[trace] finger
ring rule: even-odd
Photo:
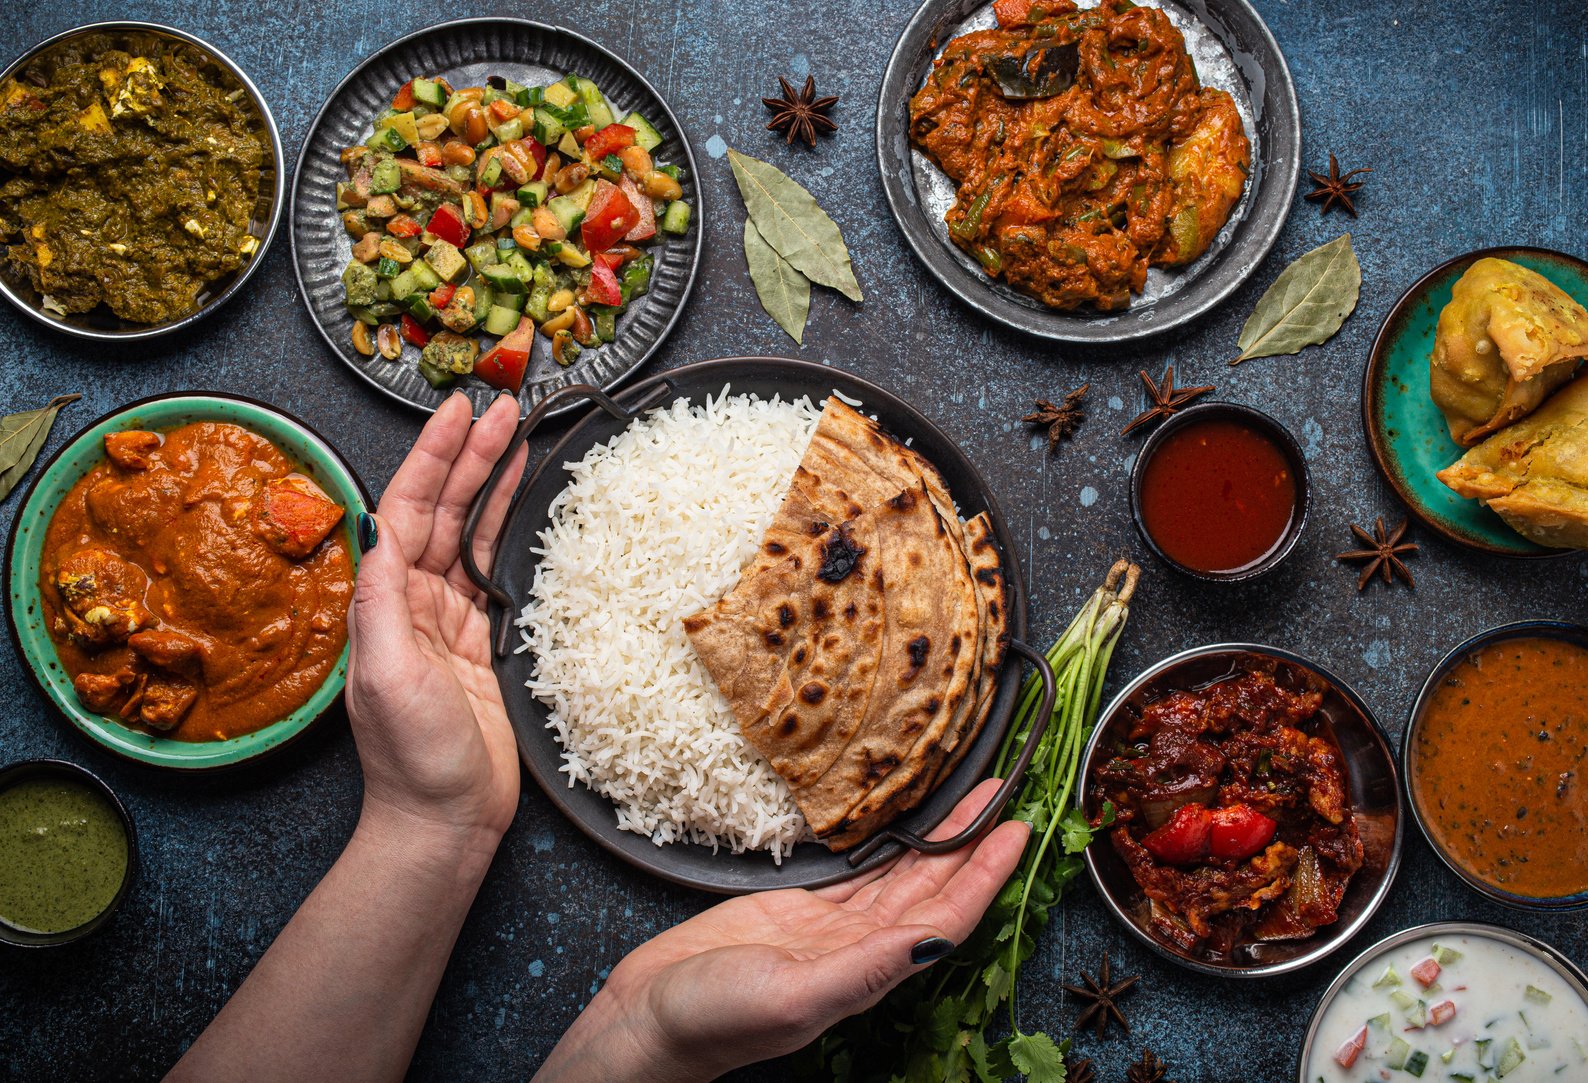
[[[857,907],[884,906],[884,920],[935,893],[968,859],[973,846],[967,845],[947,854],[931,855],[913,852],[901,859],[885,882],[874,884],[869,892],[855,895],[850,905]],[[998,790],[1002,780],[990,778],[977,785],[928,836],[930,842],[952,837],[965,829],[982,811]]]
[[[510,442],[518,421],[517,401],[507,396],[499,396],[472,426],[462,448],[456,456],[435,503],[429,540],[416,565],[421,569],[444,575],[457,562],[463,525],[472,503]]]
[[[1021,821],[1008,821],[1000,825],[974,845],[974,852],[937,893],[913,906],[898,919],[910,923],[926,922],[944,930],[944,935],[957,944],[969,936],[1018,865],[1030,834],[1030,826]]]
[[[945,936],[945,932],[930,924],[913,924],[881,928],[854,943],[824,954],[803,965],[798,974],[800,993],[809,999],[802,1007],[808,1022],[823,1029],[842,1019],[871,1008],[888,992],[925,965],[914,963],[911,954],[916,945]]]
[[[382,687],[391,679],[400,679],[414,652],[412,637],[413,624],[407,594],[408,562],[398,535],[384,516],[376,515],[377,543],[361,556],[349,618],[350,649],[348,679],[353,701],[358,699],[357,689]]]
[[[423,553],[431,535],[434,509],[453,466],[468,437],[472,415],[471,401],[460,392],[449,397],[425,425],[413,447],[400,465],[382,496],[379,508],[405,553],[417,555]]]

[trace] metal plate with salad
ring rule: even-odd
[[[526,411],[557,388],[578,382],[611,388],[645,362],[673,326],[693,283],[702,229],[692,153],[671,111],[644,79],[617,56],[568,31],[518,19],[463,20],[419,31],[373,54],[339,85],[309,131],[293,186],[293,251],[302,293],[324,338],[353,371],[395,398],[431,410],[456,388],[484,406],[503,389],[517,395]]]

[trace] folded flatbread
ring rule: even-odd
[[[1440,313],[1430,365],[1430,396],[1444,414],[1453,440],[1465,447],[1474,446],[1493,433],[1530,413],[1572,376],[1588,353],[1588,310],[1543,275],[1510,261],[1487,257],[1476,261],[1454,285],[1451,300]]]
[[[924,798],[972,743],[990,708],[1007,641],[1007,606],[1001,561],[985,514],[961,524],[946,485],[932,464],[843,403],[830,398],[815,435],[755,558],[720,602],[684,620],[685,631],[733,709],[743,732],[788,783],[813,833],[836,849],[846,848]]]
[[[1568,384],[1529,416],[1491,436],[1436,476],[1447,486],[1464,497],[1479,499],[1521,535],[1545,546],[1588,548],[1588,379],[1579,378]]]

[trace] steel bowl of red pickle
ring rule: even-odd
[[[1176,963],[1203,973],[1246,978],[1285,974],[1319,961],[1350,939],[1370,918],[1387,895],[1400,861],[1404,816],[1395,758],[1388,739],[1367,705],[1329,670],[1278,647],[1233,643],[1195,648],[1170,657],[1136,677],[1102,713],[1081,761],[1082,811],[1101,828],[1083,856],[1092,880],[1111,912],[1135,937]]]
[[[1184,575],[1211,582],[1237,582],[1256,578],[1278,566],[1294,548],[1305,524],[1309,503],[1309,477],[1300,444],[1277,420],[1254,408],[1235,403],[1211,402],[1198,404],[1172,416],[1149,437],[1138,454],[1131,475],[1131,510],[1139,534],[1156,556]]]

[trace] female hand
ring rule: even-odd
[[[545,1064],[537,1080],[645,1078],[655,1081],[709,1079],[738,1066],[794,1052],[839,1020],[869,1008],[903,980],[945,954],[970,933],[1018,863],[1029,831],[1025,823],[1004,822],[974,845],[942,856],[908,854],[886,870],[817,891],[781,890],[728,900],[657,936],[624,958]],[[946,838],[969,823],[996,791],[997,780],[987,780],[966,797],[931,837]]]
[[[383,495],[374,521],[377,537],[369,549],[366,523],[359,526],[365,547],[350,615],[351,654],[346,700],[365,780],[363,826],[392,826],[400,833],[437,827],[493,848],[515,812],[519,790],[519,770],[514,740],[493,669],[484,597],[462,570],[459,539],[469,506],[507,446],[518,422],[517,400],[504,394],[473,424],[469,398],[455,393],[435,412]],[[475,558],[485,569],[524,463],[525,450],[521,447],[488,504],[475,537]]]

